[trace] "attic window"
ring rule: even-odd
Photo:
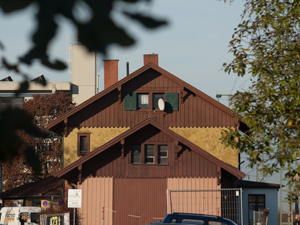
[[[149,94],[139,94],[137,95],[138,99],[138,108],[148,108],[149,106]]]
[[[158,165],[168,165],[168,144],[160,144],[146,143],[148,144],[144,144],[138,145],[136,144],[131,146],[131,163],[133,164],[137,164]]]
[[[158,109],[159,108],[158,103],[159,99],[161,99],[165,101],[164,98],[164,94],[162,94],[154,93],[153,96],[153,109]]]
[[[90,134],[88,133],[78,133],[77,142],[77,154],[80,156],[84,155],[90,152]]]

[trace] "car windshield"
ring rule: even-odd
[[[181,222],[181,224],[188,224],[192,225],[190,224],[197,225],[228,225],[228,223],[219,222],[213,221],[209,221],[197,220],[183,219]]]

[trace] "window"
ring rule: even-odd
[[[248,224],[252,224],[253,222],[253,211],[260,211],[262,212],[265,207],[265,195],[253,195],[249,194],[248,197]]]
[[[202,220],[198,220],[186,219],[182,219],[181,223],[184,224],[194,224],[201,225],[205,225],[204,221]],[[206,224],[208,224],[207,222]]]
[[[166,145],[158,145],[158,164],[167,164],[168,162],[168,146]]]
[[[153,109],[157,109],[158,107],[158,100],[160,99],[164,100],[164,94],[155,94],[157,93],[153,94]]]
[[[136,95],[138,96],[138,108],[148,108],[149,106],[149,94],[140,94]]]
[[[90,153],[90,134],[83,133],[79,133],[78,135],[77,142],[77,149],[78,149],[77,151],[78,155],[83,155],[88,153],[89,151]]]
[[[86,153],[87,151],[87,145],[86,147],[87,142],[86,139],[88,138],[85,136],[80,136],[80,153]]]
[[[131,152],[131,163],[132,163],[135,164],[133,163],[140,164],[141,162],[141,146],[139,145],[132,145]]]
[[[134,93],[128,93],[124,95],[124,110],[127,111],[135,111],[141,109],[157,109],[158,107],[158,101],[161,97],[165,102],[165,111],[171,112],[174,111],[178,111],[179,109],[179,94],[177,93],[155,93],[151,92],[147,93],[138,93],[132,92]]]
[[[24,102],[24,98],[22,97],[4,97],[0,98],[0,111],[3,110],[7,109],[8,108],[17,108],[21,109],[22,105]]]
[[[134,164],[143,164],[164,165],[168,165],[168,145],[166,144],[144,144],[140,145],[132,145],[131,148],[131,163]]]
[[[154,145],[147,145],[149,144],[145,145],[145,163],[148,164],[154,164],[155,162],[154,149]]]

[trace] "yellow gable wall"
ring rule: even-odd
[[[221,132],[224,128],[187,128],[170,127],[171,130],[178,134],[197,145],[217,158],[223,161],[228,164],[238,168],[238,151],[229,147],[225,148],[224,144],[220,142]],[[121,134],[129,129],[129,127],[123,128],[96,128],[84,127],[80,129],[76,128],[69,130],[68,136],[64,138],[64,168],[80,158],[77,154],[77,133],[90,133],[90,151],[92,151]]]
[[[238,168],[238,153],[237,149],[233,149],[230,147],[226,148],[224,144],[223,145],[220,139],[221,137],[221,133],[224,128],[197,128],[169,127],[171,130],[190,141],[204,150],[208,152],[217,158],[223,161],[228,164]]]
[[[92,151],[96,149],[124,132],[129,129],[129,127],[125,128],[98,128],[92,127],[94,128],[88,127],[89,128],[84,127],[79,129],[77,128],[70,130],[68,136],[64,138],[64,167],[66,167],[80,158],[77,154],[77,134],[80,133],[90,133],[90,151]]]

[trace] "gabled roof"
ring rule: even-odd
[[[144,127],[150,124],[158,129],[162,132],[186,146],[196,153],[198,154],[212,163],[219,166],[233,175],[238,178],[242,178],[246,175],[237,169],[227,164],[213,156],[198,146],[189,141],[183,137],[157,122],[151,118],[148,118],[130,129],[126,131],[100,147],[94,150],[65,168],[53,175],[57,177],[61,177],[70,172],[77,169],[77,167],[87,162],[91,159],[119,142],[134,133],[137,132]]]
[[[230,115],[230,116],[234,116],[234,112],[227,107],[217,101],[196,88],[189,84],[155,64],[151,62],[150,62],[134,72],[112,85],[84,102],[63,115],[57,119],[51,122],[47,125],[47,128],[50,129],[81,110],[99,99],[114,90],[121,86],[127,82],[142,74],[144,72],[150,69],[152,69],[167,77],[177,83],[181,86],[191,91],[203,99],[207,101],[224,112]],[[242,122],[242,126],[246,125]]]
[[[7,191],[0,193],[0,198],[3,199],[16,199],[32,197],[42,197],[59,196],[63,196],[63,179],[55,177],[48,177],[35,182],[29,183],[16,188],[11,189]]]

